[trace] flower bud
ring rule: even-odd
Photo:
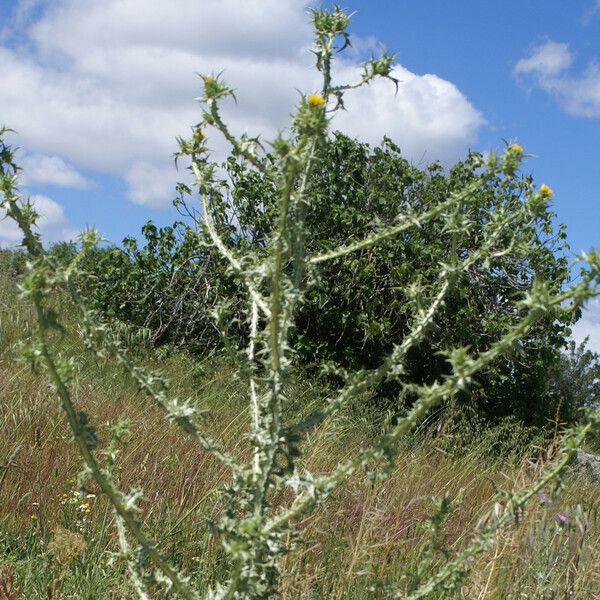
[[[317,107],[321,107],[325,105],[326,104],[326,100],[325,99],[322,95],[318,94],[309,94],[307,98],[307,101],[310,106]]]

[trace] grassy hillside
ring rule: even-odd
[[[511,433],[497,430],[457,451],[450,452],[445,439],[410,438],[401,448],[396,467],[385,482],[373,484],[362,474],[343,488],[318,513],[301,523],[305,541],[285,558],[280,598],[387,598],[385,587],[371,589],[375,580],[391,581],[409,591],[451,553],[463,546],[481,515],[490,508],[498,488],[525,488],[540,470],[544,461],[531,462],[530,456],[552,454],[533,449],[510,458],[494,458],[491,446]],[[0,561],[2,568],[0,598],[134,598],[123,563],[119,558],[112,513],[93,489],[81,492],[76,481],[81,465],[62,413],[44,375],[35,374],[18,357],[18,341],[27,337],[30,320],[28,307],[19,300],[9,255],[3,254],[0,287]],[[131,421],[131,442],[124,442],[118,461],[119,478],[125,488],[138,487],[144,489],[144,520],[152,531],[162,531],[161,548],[195,580],[211,583],[221,576],[225,566],[220,544],[208,525],[220,509],[215,492],[228,481],[224,468],[191,442],[182,440],[115,365],[89,356],[74,336],[61,339],[62,354],[75,357],[78,365],[74,398],[97,426],[100,442],[107,443],[111,427],[124,417]],[[516,525],[498,535],[490,553],[470,561],[460,592],[438,593],[431,597],[492,598],[592,598],[600,596],[600,536],[598,484],[571,473],[559,495],[550,490],[531,503]],[[140,350],[141,360],[160,367],[171,380],[173,392],[194,398],[198,405],[211,411],[205,426],[239,457],[247,457],[245,390],[223,362],[197,364],[184,355],[152,359]],[[357,420],[353,414],[322,425],[310,438],[316,451],[305,459],[313,471],[324,472],[357,450],[377,430]],[[300,376],[289,391],[294,410],[303,411],[319,400],[320,390]],[[446,496],[451,500],[439,524],[433,499]],[[21,594],[11,596],[6,588],[11,575]]]

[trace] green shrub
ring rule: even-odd
[[[159,228],[149,221],[142,230],[145,242],[141,248],[134,237],[124,239],[123,248],[113,247],[95,248],[84,258],[82,284],[94,307],[101,311],[104,316],[150,332],[148,341],[154,345],[169,345],[175,348],[184,347],[199,355],[213,353],[221,340],[211,315],[218,298],[225,294],[235,296],[224,277],[220,277],[216,264],[208,251],[199,244],[198,234],[181,223]]]
[[[522,211],[533,182],[531,176],[497,174],[480,181],[482,157],[474,153],[446,173],[435,163],[425,172],[410,165],[390,139],[374,149],[336,133],[326,144],[307,187],[310,204],[306,216],[306,246],[308,252],[321,253],[390,225],[406,215],[418,215],[439,205],[444,199],[475,183],[472,200],[458,218],[464,229],[458,237],[442,214],[374,246],[324,263],[319,272],[319,284],[308,291],[295,319],[292,337],[298,363],[306,365],[328,360],[345,369],[374,368],[399,344],[410,329],[411,318],[420,303],[418,288],[436,286],[440,265],[456,256],[466,257],[476,249],[500,215],[512,215],[511,223],[497,240],[498,248],[510,245],[510,252],[499,252],[473,262],[455,282],[426,338],[412,348],[406,359],[406,377],[417,383],[430,383],[450,368],[442,349],[454,346],[467,346],[474,352],[486,352],[518,318],[513,305],[538,277],[556,293],[567,283],[569,274],[564,227],[553,228],[553,213],[545,206],[524,218]],[[512,415],[527,425],[543,425],[557,414],[559,398],[549,393],[547,382],[549,372],[557,362],[575,316],[559,309],[538,322],[520,342],[519,352],[501,357],[477,376],[469,396],[458,396],[454,412],[462,415],[466,402],[477,416],[491,423]],[[231,184],[223,189],[212,216],[222,236],[241,252],[250,247],[260,252],[274,227],[277,188],[238,161],[227,162]],[[397,407],[398,389],[396,385],[384,384],[376,391],[376,399]],[[223,222],[222,215],[233,215],[235,225]]]
[[[310,200],[305,219],[307,252],[318,253],[377,231],[404,217],[433,209],[449,196],[475,183],[472,200],[459,217],[466,228],[458,238],[442,213],[377,245],[324,263],[319,272],[319,285],[308,288],[291,329],[295,364],[311,366],[328,360],[345,369],[375,368],[409,332],[412,315],[419,304],[418,288],[435,286],[441,264],[455,256],[467,256],[477,248],[500,214],[513,214],[511,223],[497,240],[498,248],[510,244],[510,252],[499,252],[473,262],[455,282],[426,338],[410,349],[405,368],[407,378],[418,384],[429,383],[449,371],[443,348],[466,345],[476,352],[487,351],[518,318],[513,305],[538,277],[557,293],[567,283],[569,274],[564,227],[553,228],[553,214],[545,204],[535,214],[522,212],[532,185],[532,177],[513,174],[508,180],[500,173],[481,181],[482,156],[473,153],[446,173],[435,163],[425,172],[410,165],[390,139],[374,149],[337,133],[323,143],[323,150],[305,191]],[[125,239],[125,250],[111,248],[89,262],[94,265],[93,296],[97,306],[107,315],[152,330],[154,342],[184,346],[202,354],[212,351],[217,342],[211,312],[220,297],[229,297],[231,311],[238,319],[228,333],[236,333],[238,344],[247,343],[248,328],[243,325],[244,295],[217,250],[198,246],[196,228],[179,223],[159,230],[150,222],[144,228],[145,245],[140,249],[134,239]],[[575,314],[559,309],[539,320],[520,342],[519,351],[502,357],[476,376],[475,387],[468,395],[460,395],[443,417],[456,418],[467,409],[491,424],[511,415],[526,425],[545,426],[550,419],[571,417],[559,395],[548,387],[549,373],[555,368]],[[228,177],[211,190],[210,216],[221,238],[238,253],[250,252],[264,258],[268,253],[268,240],[276,226],[277,184],[234,155],[225,164]],[[399,411],[410,407],[413,398],[399,395],[399,386],[385,381],[374,392],[373,400],[381,408]],[[182,185],[178,205],[187,209],[186,190]],[[274,167],[277,157],[270,154],[264,162]]]

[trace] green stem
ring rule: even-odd
[[[116,490],[108,478],[102,472],[84,436],[67,388],[58,372],[56,365],[49,351],[44,322],[45,318],[44,312],[39,300],[35,297],[34,301],[38,322],[38,339],[43,360],[51,380],[55,387],[79,450],[92,477],[102,491],[107,497],[135,539],[146,552],[155,565],[170,579],[175,590],[186,600],[197,600],[197,595],[190,590],[179,575],[157,551],[155,542],[146,536],[142,531],[133,511],[125,505],[121,493]]]

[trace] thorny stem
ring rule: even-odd
[[[245,272],[239,261],[224,243],[217,232],[210,214],[207,197],[204,194],[200,196],[203,206],[203,215],[204,221],[212,241],[223,257],[227,260],[234,271],[239,275],[246,286],[253,300],[261,309],[266,317],[270,317],[270,310],[265,300],[249,278],[245,276]],[[196,161],[192,161],[192,168],[197,181],[202,181],[202,174]]]
[[[414,227],[419,228],[429,221],[444,214],[447,209],[452,207],[473,195],[480,187],[483,181],[477,180],[468,186],[459,194],[453,195],[449,198],[428,211],[418,216],[410,215],[403,215],[399,217],[400,223],[386,228],[370,235],[361,240],[345,245],[339,247],[331,251],[309,258],[308,262],[314,265],[344,256],[351,253],[371,247],[385,240],[396,236],[400,233]]]
[[[271,367],[269,382],[268,408],[269,420],[268,426],[270,441],[263,458],[264,463],[258,478],[255,493],[255,512],[261,512],[264,507],[264,500],[272,471],[275,466],[275,459],[281,435],[281,420],[283,387],[282,354],[285,345],[281,335],[287,336],[287,321],[293,310],[292,297],[282,298],[284,255],[294,250],[288,246],[294,243],[289,233],[290,225],[288,218],[292,196],[301,200],[305,193],[315,160],[316,138],[309,142],[304,163],[304,170],[301,182],[297,191],[293,189],[296,179],[298,158],[292,156],[281,198],[278,226],[276,236],[273,261],[272,286],[270,306],[269,336]],[[294,268],[299,268],[300,264],[295,264]],[[284,307],[284,299],[289,305]]]
[[[419,395],[419,399],[406,417],[403,417],[379,443],[361,451],[355,458],[339,465],[328,475],[322,477],[313,482],[308,489],[297,498],[291,507],[273,518],[265,527],[265,534],[278,530],[291,520],[295,519],[331,493],[338,484],[368,462],[383,457],[383,451],[394,443],[403,435],[407,433],[424,417],[427,412],[439,404],[442,400],[450,398],[464,386],[460,382],[468,379],[509,349],[515,342],[522,337],[539,317],[539,309],[534,305],[522,320],[511,328],[490,350],[484,352],[460,370],[447,377],[444,383],[435,383],[429,386],[406,385],[406,387]],[[557,295],[550,300],[547,307],[558,306],[573,296],[573,291],[568,291]]]
[[[132,509],[128,508],[123,500],[122,495],[111,483],[101,470],[84,436],[67,388],[59,374],[55,363],[49,351],[44,324],[45,316],[40,301],[34,297],[35,307],[39,325],[38,332],[38,340],[40,344],[40,351],[51,380],[55,387],[79,450],[92,477],[111,503],[118,514],[122,519],[133,536],[154,563],[171,581],[174,589],[184,598],[191,600],[197,599],[197,595],[190,590],[177,571],[173,569],[156,549],[156,543],[144,534]]]
[[[72,402],[69,391],[58,371],[56,364],[49,350],[47,335],[47,318],[42,302],[42,296],[39,291],[34,291],[32,297],[38,322],[37,337],[40,355],[57,393],[77,445],[91,476],[110,502],[137,542],[144,550],[153,562],[170,580],[174,590],[187,600],[197,600],[197,595],[191,591],[178,572],[174,569],[170,565],[156,549],[156,543],[144,534],[132,508],[127,507],[122,495],[100,468],[90,448]],[[15,196],[6,194],[5,199],[10,209],[11,214],[25,235],[25,245],[32,256],[44,255],[43,247],[34,235],[19,206]]]
[[[166,391],[163,387],[162,381],[155,374],[149,373],[140,367],[136,366],[134,362],[127,354],[118,339],[107,334],[101,325],[96,322],[95,314],[87,309],[83,299],[73,285],[70,285],[71,297],[81,311],[83,322],[90,337],[100,338],[100,342],[133,379],[141,390],[150,396],[171,421],[175,422],[185,433],[192,436],[204,449],[230,468],[235,475],[240,469],[236,462],[235,458],[231,455],[214,440],[200,429],[192,419],[187,414],[181,414],[184,408],[175,401],[168,399]],[[96,352],[101,351],[97,347]]]
[[[246,150],[237,138],[231,134],[227,126],[223,121],[220,115],[216,101],[212,101],[210,105],[210,113],[214,124],[234,149],[235,153],[247,160],[250,163],[265,176],[271,175],[265,166],[253,153]]]
[[[248,349],[248,357],[251,371],[250,376],[250,393],[252,420],[255,435],[258,435],[260,428],[260,421],[258,392],[254,365],[256,358],[256,352],[255,348],[258,329],[258,308],[256,302],[252,301],[251,316],[250,339]],[[258,444],[255,444],[254,451],[254,457],[253,468],[256,476],[258,476],[260,467],[260,449]]]
[[[560,476],[571,460],[574,454],[594,425],[593,421],[589,422],[570,439],[562,455],[553,467],[546,470],[529,489],[513,495],[503,511],[497,503],[475,533],[474,540],[425,583],[407,597],[400,590],[396,590],[392,597],[400,599],[413,600],[424,598],[456,573],[463,569],[469,557],[482,553],[489,548],[493,541],[493,534],[513,520],[515,514],[526,505],[529,500]]]
[[[473,265],[485,257],[487,253],[498,254],[498,250],[492,251],[500,236],[511,223],[513,219],[509,216],[496,224],[496,230],[490,234],[481,248],[459,264],[455,265],[451,270],[444,269],[440,275],[442,282],[440,289],[429,308],[403,340],[377,369],[361,373],[357,373],[355,377],[351,377],[337,397],[330,401],[324,409],[319,409],[307,417],[294,428],[299,432],[303,432],[317,425],[333,414],[343,406],[355,395],[371,389],[391,373],[401,374],[404,368],[403,362],[410,349],[416,344],[421,341],[429,328],[452,286],[453,281],[459,272],[465,272]]]

